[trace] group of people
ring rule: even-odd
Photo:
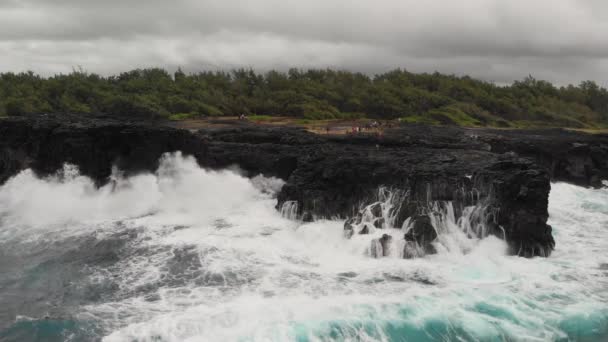
[[[357,134],[366,131],[377,129],[381,127],[392,128],[393,125],[390,122],[384,123],[374,120],[374,121],[370,122],[363,126],[354,126],[350,129],[352,130],[347,130],[347,134]],[[382,136],[382,131],[375,132]]]

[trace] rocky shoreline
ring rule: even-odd
[[[406,247],[413,244],[426,253],[433,253],[430,243],[434,238],[429,223],[433,216],[430,206],[450,202],[457,217],[467,207],[476,206],[482,209],[475,219],[489,229],[483,234],[493,234],[507,240],[511,254],[523,256],[549,256],[555,245],[547,219],[548,196],[551,180],[597,187],[608,177],[608,136],[570,132],[562,130],[526,131],[415,126],[405,126],[386,131],[383,136],[360,135],[352,136],[320,136],[295,128],[274,128],[254,126],[243,126],[200,130],[193,132],[155,125],[144,125],[96,119],[86,121],[51,118],[13,118],[0,120],[0,184],[27,167],[42,175],[52,174],[67,162],[77,165],[82,173],[92,178],[100,185],[108,181],[114,166],[128,174],[157,170],[159,157],[166,152],[178,151],[194,156],[202,167],[217,169],[238,165],[249,176],[262,175],[279,177],[286,182],[278,196],[277,209],[287,203],[295,206],[295,215],[304,220],[338,217],[346,220],[345,235],[364,233],[370,223],[377,229],[387,229],[387,221],[368,206],[383,201],[381,189],[388,189],[398,195],[391,213],[393,227],[401,227],[407,219],[411,227],[404,237]],[[406,255],[416,256],[412,247]]]

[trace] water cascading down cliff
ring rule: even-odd
[[[607,165],[606,136],[594,137],[592,144],[586,135],[554,132],[557,138],[540,141],[523,133],[516,138],[500,135],[494,131],[470,131],[462,129],[409,127],[393,130],[383,137],[361,136],[319,136],[297,129],[281,128],[233,127],[192,132],[164,127],[138,125],[104,120],[72,121],[47,117],[34,119],[13,118],[0,121],[0,184],[23,169],[29,168],[42,176],[52,174],[68,163],[76,165],[82,174],[90,177],[99,185],[107,183],[114,167],[126,175],[155,170],[162,153],[176,151],[193,156],[202,167],[217,169],[238,166],[243,173],[251,177],[261,174],[281,178],[286,182],[278,194],[277,209],[290,218],[308,221],[325,218],[345,219],[344,238],[354,239],[363,235],[371,236],[369,256],[411,258],[455,248],[450,239],[479,239],[492,234],[507,241],[511,254],[523,256],[549,256],[555,245],[549,224],[547,208],[551,177],[583,185],[595,185],[606,175]]]

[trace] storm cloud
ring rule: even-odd
[[[0,0],[0,71],[32,70],[46,75],[70,71],[76,67],[104,74],[110,74],[134,68],[157,66],[173,69],[179,66],[188,71],[211,70],[250,67],[260,71],[293,67],[329,67],[375,73],[399,67],[418,72],[440,72],[472,75],[486,80],[504,83],[530,75],[562,84],[592,79],[606,86],[608,69],[608,2],[601,0],[462,0],[458,1],[366,0],[201,0],[148,1],[105,0]]]

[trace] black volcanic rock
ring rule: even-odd
[[[14,118],[0,120],[0,184],[21,170],[29,168],[42,175],[53,173],[66,162],[77,165],[83,174],[91,177],[99,184],[106,183],[114,165],[129,174],[157,169],[159,157],[165,152],[178,151],[194,156],[201,166],[217,169],[237,165],[249,176],[260,174],[282,178],[287,182],[278,195],[278,207],[288,201],[297,201],[300,219],[357,217],[362,204],[377,203],[379,186],[402,192],[394,224],[397,228],[409,217],[427,215],[429,203],[451,201],[458,216],[464,207],[481,203],[494,212],[485,224],[492,228],[490,232],[506,238],[512,253],[524,256],[549,255],[554,246],[551,229],[546,223],[550,177],[579,184],[596,185],[607,173],[605,136],[596,136],[574,133],[547,133],[553,138],[545,138],[540,134],[452,128],[407,127],[388,131],[384,137],[363,135],[351,136],[319,136],[294,128],[233,127],[192,132],[164,127],[102,120],[70,121],[54,118]],[[354,224],[361,223],[356,219],[345,225],[345,234],[353,235]],[[374,229],[374,222],[365,228]]]
[[[40,175],[47,175],[56,172],[65,162],[77,165],[81,173],[90,177],[98,184],[104,184],[111,174],[113,165],[124,171],[126,175],[148,170],[155,170],[158,166],[160,156],[165,152],[181,151],[185,154],[200,157],[206,154],[207,145],[199,138],[187,132],[163,127],[154,127],[109,121],[89,120],[85,123],[57,121],[53,119],[19,119],[0,119],[0,184],[17,172],[26,168],[30,168]]]
[[[381,238],[372,240],[370,248],[370,256],[374,258],[379,258],[389,256],[392,242],[392,236],[385,234]]]
[[[404,125],[386,133],[386,140],[397,146],[422,146],[442,148],[460,148],[482,150],[498,153],[513,153],[533,160],[547,171],[553,181],[561,181],[583,186],[602,187],[602,180],[608,180],[608,134],[590,134],[563,129],[546,129],[524,130],[480,128],[438,127],[412,125]]]
[[[431,220],[428,215],[419,215],[412,218],[413,222],[412,226],[404,236],[404,240],[408,242],[413,242],[417,244],[424,252],[428,254],[432,254],[436,252],[434,247],[430,244],[438,237],[437,233],[435,229],[432,225]]]
[[[608,135],[600,134],[587,134],[558,129],[542,131],[486,131],[479,135],[478,139],[484,141],[492,147],[492,151],[497,153],[514,152],[521,156],[531,158],[548,171],[553,181],[562,181],[584,186],[601,187],[601,181],[608,179]]]
[[[550,186],[548,173],[529,160],[511,156],[473,150],[454,150],[419,148],[380,148],[360,146],[356,149],[349,146],[337,145],[334,150],[328,149],[323,156],[313,156],[309,159],[300,160],[298,168],[294,171],[279,195],[279,204],[288,201],[298,200],[300,213],[312,212],[319,217],[349,217],[357,214],[357,203],[370,203],[376,200],[376,191],[379,186],[405,190],[409,195],[397,215],[397,227],[408,217],[423,214],[429,202],[442,201],[453,201],[457,211],[465,206],[478,204],[478,197],[488,201],[487,205],[500,208],[496,223],[503,227],[514,253],[518,252],[522,255],[549,254],[555,244],[546,223],[548,216],[547,209]],[[526,236],[520,235],[521,231],[527,231]],[[539,246],[543,247],[540,253]]]

